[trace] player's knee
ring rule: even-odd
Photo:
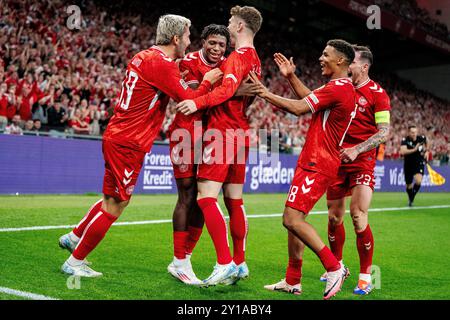
[[[350,208],[350,212],[353,224],[356,230],[362,229],[366,223],[367,225],[367,219],[368,211],[364,210],[358,206],[351,206]]]
[[[328,218],[329,223],[331,226],[335,226],[340,225],[343,221],[343,216],[338,215],[331,213]]]
[[[285,211],[283,215],[283,225],[286,229],[291,230],[293,230],[295,225],[301,222],[303,220],[298,216],[300,215],[287,211],[287,212]]]

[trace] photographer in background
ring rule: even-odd
[[[426,137],[423,135],[418,135],[418,128],[414,125],[408,126],[408,136],[403,138],[401,142],[400,153],[404,158],[404,171],[406,187],[406,191],[408,195],[409,201],[408,205],[412,206],[414,199],[420,188],[424,172],[424,168],[428,158],[428,143]]]

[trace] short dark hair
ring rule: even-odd
[[[334,40],[329,40],[327,43],[328,46],[333,46],[336,50],[344,55],[349,66],[353,61],[355,56],[355,52],[351,44],[344,40],[340,39],[332,39]]]
[[[355,52],[360,52],[361,58],[366,60],[368,61],[370,66],[373,64],[373,55],[369,47],[367,46],[354,45],[352,46]]]
[[[408,130],[415,128],[417,128],[417,126],[415,125],[409,125],[408,128]]]
[[[205,26],[201,34],[201,38],[202,40],[206,40],[209,36],[214,35],[218,35],[226,37],[227,45],[228,46],[230,42],[230,34],[227,27],[223,25],[212,24]]]

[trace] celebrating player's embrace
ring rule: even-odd
[[[173,215],[173,240],[174,256],[167,269],[171,275],[188,285],[210,286],[219,284],[230,285],[248,277],[250,273],[246,260],[248,225],[242,197],[249,149],[247,109],[257,95],[277,107],[297,116],[311,112],[312,120],[285,205],[283,224],[288,231],[289,260],[285,278],[277,283],[265,286],[269,290],[301,294],[303,252],[306,245],[318,256],[326,272],[320,279],[326,282],[323,299],[330,299],[340,290],[350,271],[342,262],[345,233],[342,222],[345,211],[345,196],[352,195],[350,213],[354,223],[361,266],[355,294],[368,294],[372,289],[370,274],[374,244],[367,217],[374,185],[375,148],[386,139],[388,133],[390,102],[383,88],[369,78],[368,71],[373,62],[372,52],[366,47],[354,46],[343,40],[329,40],[319,59],[323,75],[330,81],[312,92],[296,75],[294,63],[279,53],[274,54],[275,62],[299,99],[287,99],[270,92],[261,82],[261,63],[252,41],[262,25],[262,15],[253,6],[236,6],[231,9],[228,27],[214,24],[204,27],[201,37],[202,49],[185,55],[190,42],[189,35],[190,19],[176,15],[163,15],[158,21],[156,45],[135,55],[128,65],[123,82],[120,98],[103,138],[103,152],[105,163],[103,198],[93,205],[77,227],[59,239],[60,246],[72,253],[62,266],[63,273],[86,277],[102,276],[88,265],[86,257],[98,244],[129,203],[146,154],[150,151],[154,140],[162,124],[169,99],[178,102],[176,116],[170,128],[170,151],[178,192],[178,199]],[[202,281],[194,273],[190,258],[201,235],[204,223],[213,241],[217,256],[217,263],[209,277]],[[326,246],[312,226],[306,222],[307,215],[326,191],[328,200],[329,214],[328,236],[330,247]],[[229,216],[233,250],[231,255],[228,239],[227,225],[217,200],[221,189]],[[228,46],[235,48],[228,57],[224,56]]]

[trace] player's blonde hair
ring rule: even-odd
[[[169,45],[171,42],[174,36],[182,36],[184,32],[186,27],[191,27],[191,21],[183,16],[171,14],[167,14],[160,17],[158,23],[156,35],[156,45]]]
[[[255,8],[250,6],[246,6],[242,7],[237,5],[237,6],[232,7],[230,11],[231,16],[236,16],[242,19],[245,23],[248,28],[255,34],[258,32],[262,24],[263,19],[261,13]]]

